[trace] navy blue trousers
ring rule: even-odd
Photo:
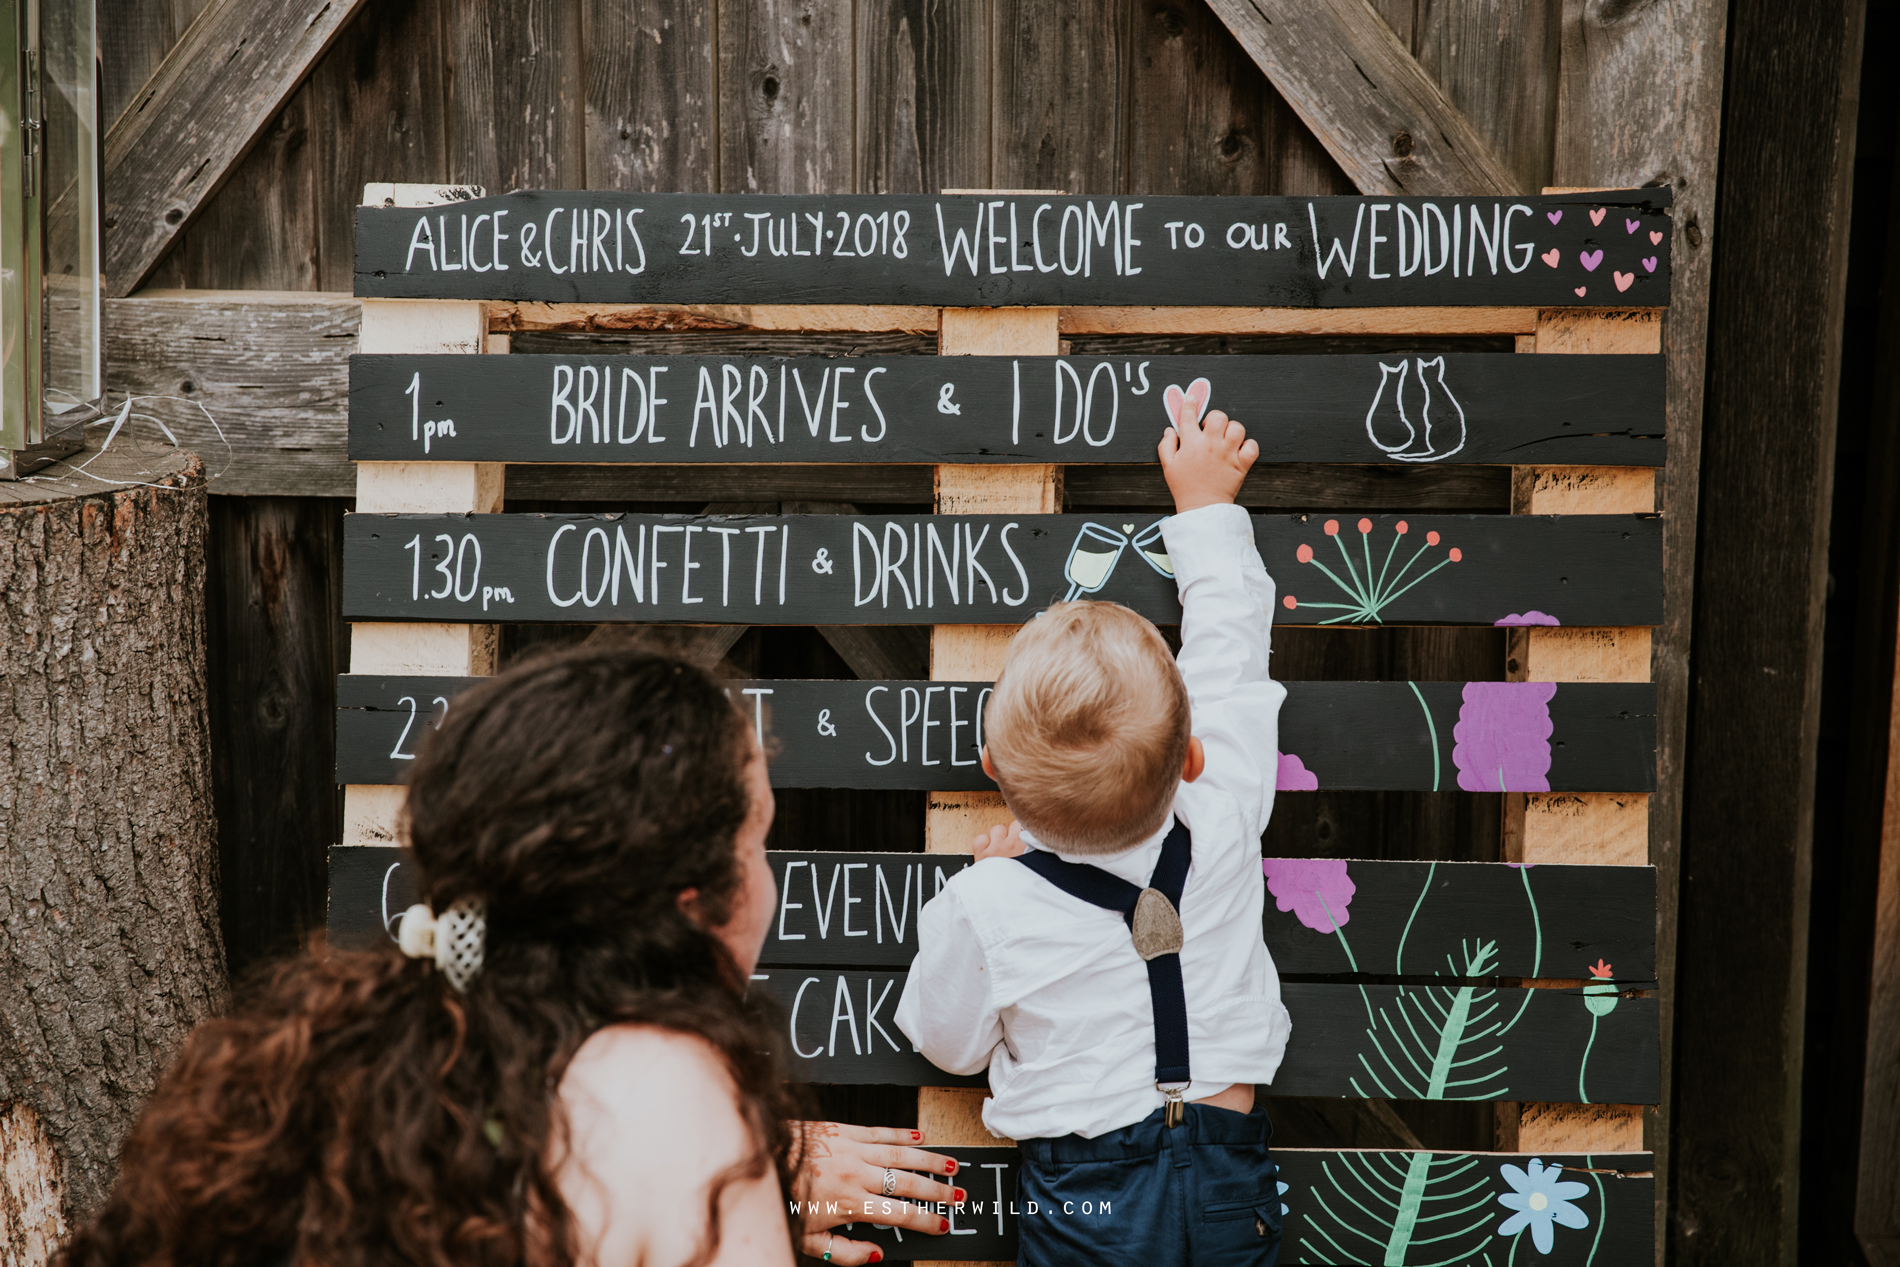
[[[1066,1267],[1086,1264],[1107,1267],[1227,1267],[1278,1267],[1282,1221],[1276,1169],[1269,1152],[1272,1127],[1262,1104],[1248,1114],[1188,1103],[1181,1126],[1164,1128],[1161,1108],[1140,1122],[1091,1140],[1077,1136],[1022,1140],[1019,1179],[1019,1267]]]

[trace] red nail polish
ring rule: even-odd
[[[947,1162],[946,1173],[954,1175],[958,1169],[958,1163],[953,1159]]]
[[[910,1133],[913,1142],[920,1142],[922,1138],[922,1134],[921,1131],[913,1130]]]
[[[877,1263],[882,1261],[882,1255],[880,1251],[874,1249],[871,1253],[869,1261],[873,1263]]]
[[[941,1219],[939,1231],[942,1233],[948,1232],[950,1225],[949,1221],[946,1219]]]
[[[966,1191],[960,1188],[953,1189],[953,1204],[963,1204],[967,1199],[967,1195]]]

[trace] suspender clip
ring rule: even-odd
[[[1171,1129],[1180,1125],[1184,1119],[1185,1111],[1184,1093],[1189,1084],[1164,1084],[1157,1082],[1156,1087],[1165,1097],[1164,1116],[1164,1126]]]

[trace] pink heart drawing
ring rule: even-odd
[[[1580,286],[1575,288],[1574,289],[1574,293],[1580,298],[1585,296],[1588,287]]]
[[[1198,423],[1205,411],[1211,391],[1210,381],[1204,377],[1195,379],[1184,392],[1178,385],[1169,385],[1164,392],[1164,403],[1171,424]],[[1189,406],[1190,417],[1184,421],[1181,416],[1183,401]]]
[[[1663,237],[1662,231],[1650,231],[1649,236],[1652,245],[1659,245]]]
[[[1590,217],[1593,225],[1600,225],[1607,214],[1607,208],[1599,208],[1590,212]]]
[[[1580,262],[1586,271],[1593,271],[1601,263],[1603,256],[1603,250],[1599,250],[1580,252],[1579,256]]]
[[[1635,279],[1634,274],[1613,271],[1613,280],[1619,293],[1626,291]]]
[[[1654,256],[1645,258],[1641,261],[1646,271],[1653,273],[1657,266],[1658,258]]]
[[[1626,219],[1626,232],[1630,234],[1635,233],[1640,226],[1640,220]]]
[[[1548,266],[1555,268],[1559,265],[1561,256],[1558,248],[1554,247],[1540,257]]]
[[[1554,225],[1560,222],[1564,213],[1561,209],[1556,211],[1547,212],[1547,219]]]

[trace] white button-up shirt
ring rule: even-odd
[[[1100,1135],[1142,1120],[1164,1102],[1154,1083],[1155,1039],[1147,972],[1121,915],[1070,896],[1013,859],[987,859],[959,873],[921,910],[919,950],[894,1019],[918,1050],[943,1069],[962,1076],[988,1069],[991,1092],[982,1116],[991,1133],[1012,1138]],[[1282,1059],[1291,1026],[1262,933],[1264,895],[1259,840],[1272,808],[1277,774],[1277,720],[1286,690],[1269,676],[1269,638],[1275,590],[1259,556],[1246,510],[1228,505],[1203,508],[1165,520],[1163,532],[1184,608],[1179,665],[1191,700],[1192,730],[1206,748],[1206,769],[1196,782],[1180,784],[1172,810],[1192,834],[1192,858],[1181,905],[1185,942],[1181,957],[1189,1024],[1192,1101],[1236,1083],[1269,1083]],[[1147,887],[1171,821],[1150,839],[1112,856],[1057,853]]]

